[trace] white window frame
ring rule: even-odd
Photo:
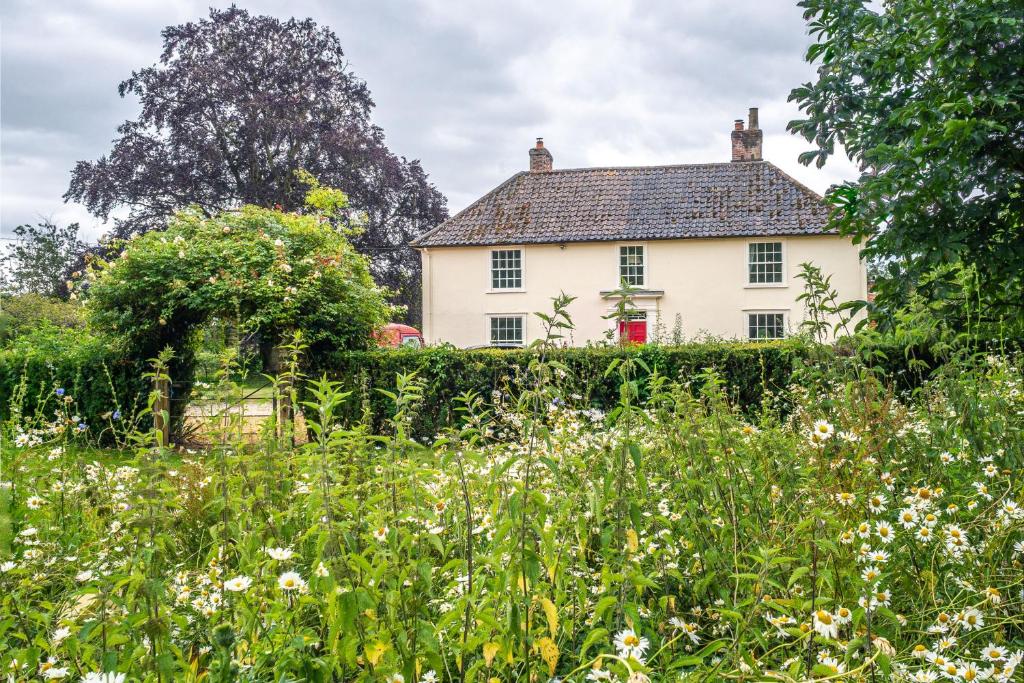
[[[786,240],[779,238],[748,239],[744,244],[744,276],[745,288],[784,288],[788,287],[787,246]],[[780,245],[781,253],[781,278],[780,282],[762,283],[751,282],[750,265],[751,265],[750,254],[750,249],[753,244],[768,244],[770,243],[776,243]]]
[[[645,241],[640,243],[620,243],[616,245],[615,255],[616,273],[615,289],[618,289],[622,284],[623,279],[622,270],[622,253],[623,249],[634,247],[641,249],[642,257],[643,281],[639,284],[632,284],[631,287],[648,288],[650,281],[650,262],[648,245]]]
[[[526,272],[526,251],[524,247],[520,245],[503,246],[493,247],[486,250],[486,263],[487,285],[485,291],[488,293],[508,293],[525,292]],[[518,251],[520,264],[520,287],[494,287],[494,273],[493,262],[494,254],[500,251]]]
[[[743,312],[743,338],[748,341],[773,341],[787,338],[790,332],[789,323],[789,309],[745,309]],[[771,337],[759,338],[750,336],[750,324],[749,315],[782,315],[782,322],[783,336],[779,337]]]
[[[485,316],[485,338],[487,346],[496,347],[525,347],[528,336],[527,327],[528,317],[527,313],[510,312],[508,313],[490,313]],[[517,318],[521,320],[522,340],[517,344],[496,344],[492,339],[492,321],[501,318]]]

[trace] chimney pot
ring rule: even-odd
[[[553,158],[549,150],[544,147],[543,138],[537,137],[535,147],[529,150],[529,168],[530,172],[551,172],[553,165]]]
[[[733,162],[762,161],[762,147],[763,133],[758,126],[758,108],[750,108],[748,116],[748,126],[745,131],[742,119],[735,119],[734,129],[731,133],[732,157]]]

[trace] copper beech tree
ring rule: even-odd
[[[350,211],[342,221],[358,218],[364,230],[352,240],[356,249],[370,257],[372,272],[378,283],[398,293],[397,301],[419,314],[419,259],[407,242],[447,217],[446,200],[428,178],[419,162],[394,155],[386,146],[382,129],[371,122],[372,100],[367,85],[349,69],[338,36],[310,19],[283,21],[273,17],[255,15],[233,6],[224,10],[211,9],[209,17],[163,30],[164,49],[157,64],[137,70],[118,87],[121,97],[135,96],[142,107],[136,119],[123,122],[108,154],[95,161],[79,161],[64,199],[81,202],[103,220],[115,215],[112,237],[123,238],[165,226],[176,211],[194,205],[205,217],[246,204],[289,211],[302,208],[306,188],[296,180],[295,171],[304,169],[328,186],[344,189],[350,198]],[[127,217],[116,217],[115,212],[126,209]]]

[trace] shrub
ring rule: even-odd
[[[0,420],[18,419],[20,424],[27,425],[52,420],[54,411],[65,397],[71,397],[77,414],[91,427],[99,430],[104,416],[119,411],[126,421],[135,415],[148,397],[149,385],[142,376],[146,369],[143,362],[124,359],[104,340],[82,330],[67,330],[45,323],[20,336],[7,348],[0,351]],[[56,389],[63,389],[63,396],[57,396]]]
[[[4,298],[2,302],[3,309],[0,313],[0,345],[45,323],[50,323],[54,326],[68,328],[80,328],[84,326],[84,322],[79,304],[49,297],[34,293],[29,293]]]
[[[849,365],[857,359],[901,392],[918,388],[944,360],[927,347],[902,347],[885,338],[871,337],[869,342],[847,348],[812,345],[798,338],[775,342],[743,342],[715,341],[678,345],[610,346],[556,349],[549,356],[566,369],[565,390],[581,402],[604,411],[618,402],[622,380],[609,367],[630,357],[641,363],[638,379],[640,401],[650,396],[647,380],[653,371],[674,381],[701,383],[704,372],[713,369],[728,387],[731,401],[743,412],[755,412],[765,399],[779,395],[789,384],[823,365]],[[359,419],[367,407],[375,427],[395,410],[389,394],[395,392],[398,375],[415,373],[424,382],[425,400],[412,419],[415,434],[429,437],[454,423],[453,400],[469,391],[491,401],[495,392],[516,393],[533,353],[525,349],[486,349],[462,350],[446,346],[338,352],[321,359],[313,371],[336,379],[351,394],[342,413],[349,420]]]

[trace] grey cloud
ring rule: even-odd
[[[785,133],[785,123],[799,113],[786,99],[790,88],[814,76],[802,59],[808,40],[796,3],[780,0],[658,2],[634,0],[564,0],[559,2],[443,0],[274,3],[257,0],[241,3],[254,12],[312,17],[338,32],[354,71],[368,82],[377,105],[375,116],[395,153],[419,159],[456,211],[526,165],[526,152],[535,136],[544,136],[558,167],[728,160],[730,124],[751,106],[760,106],[766,157],[818,191],[855,173],[842,159],[821,171],[800,166],[795,158],[807,145]],[[15,0],[2,9],[3,231],[41,215],[83,222],[92,238],[104,230],[79,207],[61,203],[71,168],[78,159],[95,159],[108,150],[118,124],[136,113],[136,102],[118,98],[115,87],[134,70],[159,59],[162,27],[205,15],[209,3],[189,0],[147,0],[131,3],[108,0],[34,2]]]

